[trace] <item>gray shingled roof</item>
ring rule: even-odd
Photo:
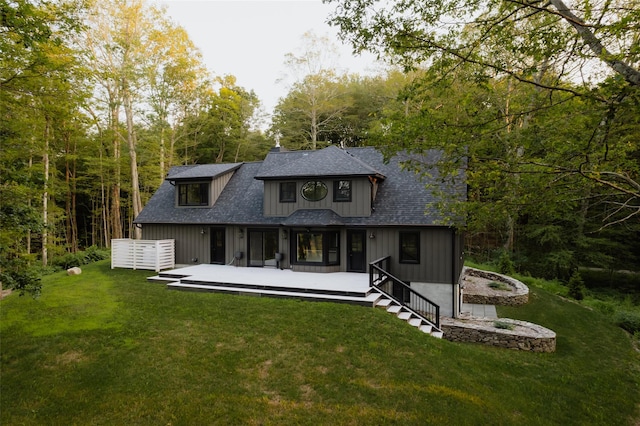
[[[283,179],[317,177],[322,177],[372,176],[376,175],[384,179],[384,176],[374,168],[343,150],[334,146],[330,146],[324,149],[316,151],[298,151],[294,158],[289,152],[277,153],[267,156],[260,171],[255,179]]]
[[[281,224],[285,226],[289,226],[293,227],[297,226],[301,227],[320,226],[341,226],[345,225],[344,219],[331,210],[325,209],[320,209],[316,210],[297,210],[289,216],[281,220]]]
[[[355,165],[357,172],[366,171],[365,176],[372,172],[387,177],[380,183],[374,209],[370,217],[340,217],[331,210],[299,210],[288,217],[263,217],[264,179],[276,178],[277,170],[288,170],[291,174],[308,155],[305,151],[270,152],[264,162],[229,165],[238,168],[212,208],[179,208],[175,206],[175,186],[166,180],[134,221],[140,224],[229,224],[259,226],[267,225],[302,226],[330,225],[355,226],[425,226],[438,224],[441,218],[433,213],[425,213],[426,206],[437,201],[432,192],[425,187],[425,182],[412,172],[402,169],[401,164],[408,157],[396,156],[386,163],[381,153],[373,148],[351,148],[345,152],[333,146],[310,154],[326,152],[316,158],[325,163],[331,163],[331,158],[338,158],[338,162],[344,164],[345,155],[349,157],[351,165]],[[183,174],[186,170],[183,166],[173,169],[168,176],[192,176]],[[421,161],[434,161],[437,153],[428,151],[421,157]],[[456,190],[464,197],[464,187],[446,191]],[[338,176],[348,176],[342,168]],[[296,167],[287,167],[296,162]],[[325,171],[336,170],[329,167]],[[431,179],[438,179],[436,174]]]
[[[213,164],[197,165],[176,167],[171,169],[166,179],[171,181],[206,178],[212,178],[228,173],[228,172],[240,167],[243,163],[226,163],[224,164]]]

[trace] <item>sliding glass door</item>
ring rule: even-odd
[[[278,230],[249,230],[249,266],[259,267],[266,266],[276,266],[276,254],[278,251]]]

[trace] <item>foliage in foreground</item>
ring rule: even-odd
[[[41,299],[9,297],[1,302],[0,329],[2,338],[0,398],[0,424],[342,424],[593,424],[622,425],[638,421],[636,396],[640,390],[639,360],[623,331],[608,324],[600,314],[534,288],[529,306],[508,310],[504,316],[532,321],[555,330],[559,334],[556,354],[535,354],[438,340],[425,335],[380,310],[337,304],[167,291],[162,285],[147,283],[143,271],[110,270],[106,261],[84,267],[82,276],[67,276],[61,273],[45,277]]]

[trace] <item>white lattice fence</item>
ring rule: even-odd
[[[165,269],[173,268],[175,265],[175,240],[146,240],[124,239],[113,239],[111,242],[111,268],[141,269],[159,271]]]

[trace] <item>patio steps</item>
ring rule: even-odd
[[[175,282],[167,284],[167,288],[173,290],[191,291],[212,292],[247,296],[266,297],[285,298],[309,301],[317,301],[354,304],[368,307],[373,306],[380,296],[376,292],[358,295],[348,294],[350,292],[345,292],[341,294],[321,292],[315,292],[311,290],[297,289],[267,288],[269,287],[257,288],[237,285],[213,284],[208,283],[202,284],[187,282]]]
[[[403,306],[392,300],[381,295],[381,297],[375,302],[374,306],[380,308],[384,309],[388,312],[394,315],[400,319],[406,321],[408,324],[417,328],[423,332],[437,338],[443,338],[443,332],[421,318],[419,317],[407,307]]]

